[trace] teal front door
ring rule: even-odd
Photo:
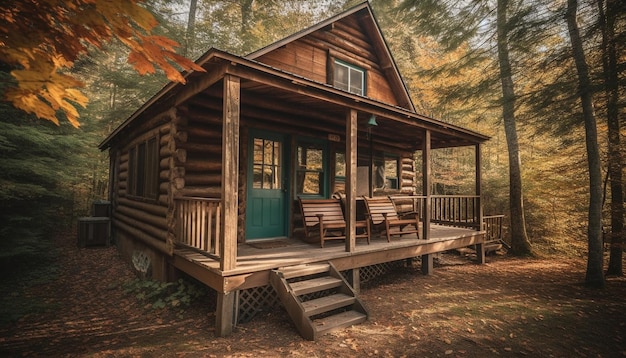
[[[285,167],[284,152],[285,152],[283,136],[276,134],[251,132],[251,139],[249,145],[249,150],[248,189],[246,211],[246,239],[255,239],[281,237],[287,236],[287,213],[285,204],[287,191],[285,176],[288,172]]]

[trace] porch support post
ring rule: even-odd
[[[348,277],[349,278],[349,282],[356,293],[360,293],[360,268],[357,267],[350,270]]]
[[[221,219],[223,232],[220,254],[220,270],[225,271],[236,268],[237,250],[238,199],[239,139],[240,95],[240,79],[231,75],[224,76],[223,103],[222,153],[221,195],[222,203]]]
[[[346,229],[345,251],[350,252],[354,252],[356,245],[356,212],[357,166],[357,111],[354,109],[350,109],[347,114],[346,119],[346,171],[346,201],[345,205],[347,226]]]
[[[478,224],[478,230],[485,230],[483,219],[482,194],[482,187],[481,183],[482,171],[481,144],[477,143],[475,146],[475,164],[476,166],[475,171],[476,175],[475,182],[475,190],[477,198],[477,209],[475,207]],[[485,254],[485,247],[484,243],[476,245],[477,258],[479,263],[483,265],[486,261]]]
[[[233,291],[224,293],[220,292],[217,293],[217,301],[216,324],[216,335],[220,337],[224,337],[229,335],[232,333],[234,324],[234,318],[235,304],[236,292]]]
[[[224,79],[223,100],[222,156],[221,190],[221,203],[222,207],[221,214],[222,231],[220,247],[220,270],[225,271],[236,268],[237,250],[238,195],[239,139],[240,101],[240,79],[231,75],[225,75]],[[226,336],[233,332],[235,303],[236,292],[218,292],[218,297],[216,311],[216,335],[221,336]]]
[[[422,238],[426,240],[430,239],[431,211],[431,134],[430,130],[425,130],[422,149],[422,153],[423,195],[425,199],[423,217],[423,229]],[[422,273],[427,274],[431,274],[433,270],[433,258],[432,254],[427,254],[421,256]]]

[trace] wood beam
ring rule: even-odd
[[[271,123],[277,123],[288,126],[293,131],[300,131],[305,135],[310,134],[312,130],[327,133],[342,134],[344,123],[342,116],[336,116],[329,112],[321,109],[319,105],[311,106],[306,106],[296,103],[282,102],[278,103],[272,102],[270,107],[266,100],[258,96],[256,92],[242,90],[242,104],[241,113],[242,121],[246,119],[262,120]],[[420,138],[412,138],[411,140],[399,141],[396,131],[390,130],[387,136],[384,131],[377,134],[376,143],[395,150],[415,151],[416,141]],[[221,111],[221,102],[216,98],[207,96],[190,100],[191,106],[212,111]],[[189,119],[198,120],[206,115],[192,114]],[[259,127],[263,124],[256,122],[255,126]],[[361,132],[361,136],[365,136],[365,132]],[[272,130],[276,127],[267,127]],[[311,108],[317,109],[312,112]]]
[[[232,270],[236,267],[237,249],[238,193],[239,143],[240,97],[240,78],[229,75],[224,76],[222,144],[222,161],[223,165],[221,176],[222,180],[221,191],[222,204],[221,219],[223,226],[220,249],[220,271]],[[231,334],[234,326],[236,290],[229,292],[218,292],[216,312],[216,335],[223,337]]]
[[[346,145],[345,149],[346,157],[346,207],[345,207],[347,219],[346,236],[346,252],[353,252],[356,247],[356,207],[357,185],[357,110],[351,109],[347,112],[346,119]]]
[[[235,308],[235,299],[237,295],[236,291],[231,292],[223,293],[218,292],[217,295],[216,326],[216,335],[220,337],[228,336],[232,333],[234,325],[233,323],[235,318],[234,316]]]
[[[225,63],[207,73],[200,75],[203,77],[199,80],[189,81],[177,95],[172,106],[176,107],[183,103],[197,94],[205,90],[211,86],[219,81],[225,75],[227,66]]]
[[[426,240],[430,239],[431,204],[431,184],[432,186],[431,177],[431,132],[427,129],[424,134],[424,141],[422,145],[422,186],[423,190],[422,195],[426,197],[424,208],[424,212],[422,213],[423,219],[423,228],[422,239]]]
[[[476,195],[478,196],[477,203],[479,230],[484,230],[483,224],[483,220],[484,212],[483,214],[482,195],[482,167],[481,144],[477,143],[475,146],[475,175]],[[476,250],[479,262],[483,265],[486,261],[485,245],[481,243],[481,244],[476,245]]]
[[[422,231],[422,239],[426,240],[430,239],[431,215],[431,138],[431,134],[430,130],[425,130],[424,137],[424,141],[422,147],[422,171],[423,175],[422,182],[423,191],[422,195],[426,197],[424,206]],[[433,270],[433,258],[431,254],[425,254],[421,256],[422,261],[422,265],[421,269],[423,274],[430,274]]]
[[[472,245],[476,245],[484,242],[484,233],[475,232],[474,234],[458,238],[447,240],[443,240],[407,247],[398,247],[369,253],[363,256],[359,255],[352,255],[329,260],[340,271],[350,270],[356,267],[360,267],[405,259],[420,256],[430,255],[436,253]]]
[[[223,224],[223,233],[220,256],[220,268],[223,272],[236,268],[237,248],[238,190],[239,152],[239,132],[240,110],[240,78],[229,75],[225,75],[224,79],[222,145],[222,171],[221,175],[222,183],[222,191],[221,195],[222,199],[223,209],[221,213],[221,221]]]

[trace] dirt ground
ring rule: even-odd
[[[0,328],[0,356],[139,357],[512,357],[626,357],[626,278],[608,278],[606,290],[592,290],[584,287],[585,259],[578,258],[515,259],[500,255],[489,256],[485,265],[478,265],[465,256],[446,254],[437,257],[434,273],[428,276],[421,275],[418,267],[402,269],[368,284],[362,289],[361,297],[369,311],[369,320],[365,323],[326,335],[316,342],[305,341],[299,336],[283,309],[265,312],[248,323],[238,325],[231,337],[217,338],[214,334],[214,300],[208,297],[182,312],[171,309],[153,309],[122,288],[135,277],[114,248],[76,249],[74,238],[60,240],[62,254],[59,258],[60,273],[57,280],[30,289],[14,300],[36,297],[44,302],[46,309],[26,316],[13,324]]]

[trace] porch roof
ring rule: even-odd
[[[184,104],[220,110],[222,99],[222,80],[227,74],[241,78],[241,114],[256,121],[286,125],[310,134],[314,132],[343,136],[345,132],[345,119],[348,109],[355,109],[358,113],[359,131],[366,131],[369,117],[376,114],[378,126],[372,129],[372,136],[377,143],[412,151],[421,148],[423,135],[427,129],[431,132],[431,148],[440,148],[472,145],[487,141],[489,137],[476,132],[370,98],[350,93],[264,64],[216,49],[212,49],[196,62],[207,71],[185,73],[187,84],[171,83],[166,86],[127,119],[98,146],[102,150],[108,148],[124,132],[172,107]]]

